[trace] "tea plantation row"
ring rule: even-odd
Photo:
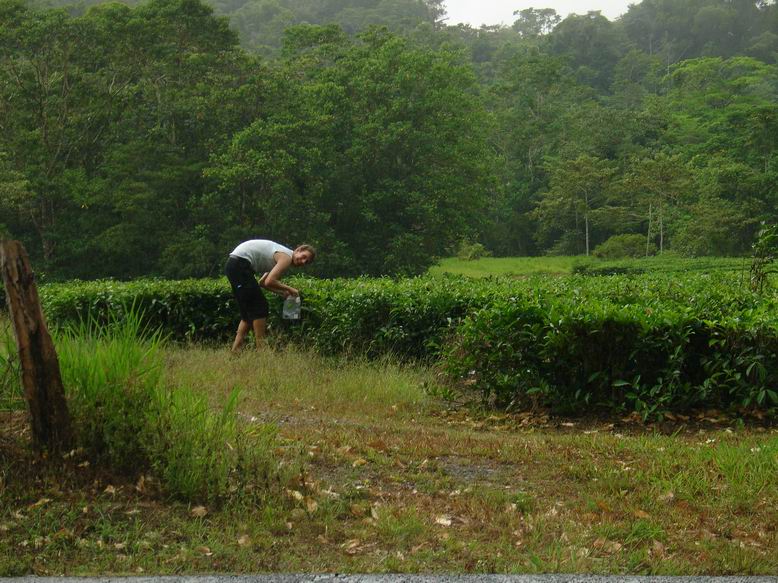
[[[736,273],[631,275],[627,276],[472,280],[461,278],[319,280],[298,278],[292,283],[304,293],[304,319],[296,324],[280,320],[280,299],[272,296],[270,324],[281,337],[291,338],[329,354],[364,353],[373,356],[387,353],[435,362],[454,379],[481,392],[499,406],[521,407],[533,401],[567,412],[578,412],[600,407],[644,413],[700,407],[740,407],[772,409],[778,402],[778,294],[757,295],[750,292]],[[226,280],[148,281],[125,283],[103,281],[44,285],[40,292],[49,321],[60,326],[89,316],[104,322],[135,305],[151,326],[160,327],[175,340],[227,342],[237,325],[236,310]]]

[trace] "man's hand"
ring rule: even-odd
[[[297,297],[300,295],[298,290],[294,288],[290,287],[287,290],[287,297],[291,296],[292,297]]]

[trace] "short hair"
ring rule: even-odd
[[[312,245],[308,244],[301,244],[296,247],[295,251],[308,251],[311,255],[311,259],[310,263],[313,263],[316,257],[316,249]]]

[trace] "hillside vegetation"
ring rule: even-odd
[[[435,0],[251,0],[208,5],[196,0],[151,0],[133,5],[88,2],[57,9],[38,1],[0,0],[0,233],[22,240],[48,279],[157,276],[180,278],[218,275],[226,254],[241,240],[265,236],[292,245],[305,241],[322,248],[316,271],[327,276],[418,274],[465,243],[480,243],[494,255],[591,254],[637,245],[644,255],[671,251],[686,256],[738,256],[748,251],[761,222],[777,222],[778,68],[778,4],[765,2],[712,0],[643,0],[614,22],[595,12],[562,17],[549,9],[522,9],[512,26],[475,29],[445,21],[445,3]]]

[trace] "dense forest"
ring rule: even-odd
[[[564,17],[547,8],[519,10],[512,26],[473,27],[448,24],[443,0],[161,0],[128,3],[0,0],[0,235],[21,239],[47,278],[218,276],[227,253],[242,239],[265,236],[291,245],[310,241],[322,250],[315,269],[320,275],[416,274],[465,243],[479,242],[495,255],[589,254],[608,241],[624,241],[646,253],[674,252],[689,256],[746,254],[762,221],[778,222],[778,4],[759,0],[643,0],[614,22],[595,12]]]

